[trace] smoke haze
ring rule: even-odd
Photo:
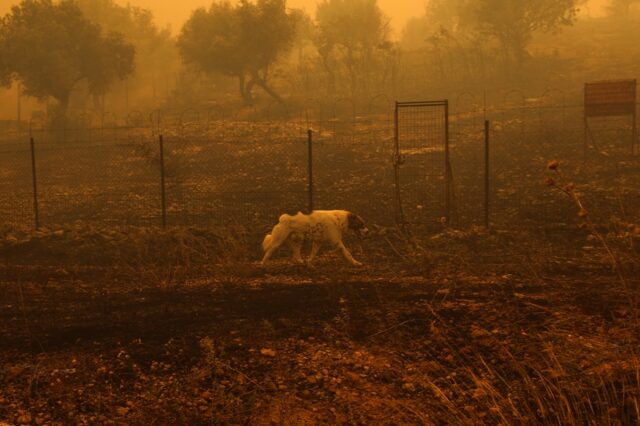
[[[170,25],[173,33],[178,33],[182,25],[188,18],[193,10],[200,7],[206,7],[211,4],[211,0],[184,0],[177,3],[171,0],[116,0],[116,3],[123,5],[130,4],[134,6],[138,6],[152,10],[157,22],[161,26]],[[419,16],[423,14],[428,0],[378,0],[383,11],[391,18],[391,24],[396,36],[400,33],[405,23],[413,16]],[[600,15],[608,0],[589,0],[583,8],[585,13],[591,16]],[[287,3],[289,7],[305,9],[313,17],[318,0],[289,0]],[[10,8],[12,4],[18,4],[20,1],[10,0],[4,5],[0,5],[0,14],[6,13]]]

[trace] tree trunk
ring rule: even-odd
[[[92,98],[94,106],[94,109],[102,114],[104,114],[105,110],[105,94],[103,93],[94,93],[93,95],[92,93]]]
[[[70,97],[68,93],[57,98],[58,102],[58,107],[61,113],[62,112],[65,117],[68,110],[69,103],[69,99]]]
[[[262,89],[279,103],[282,104],[284,103],[283,99],[272,89],[269,87],[267,83],[265,78],[261,78],[256,74],[258,73],[254,73],[251,83],[257,84]]]
[[[252,93],[255,82],[252,78],[251,80],[250,80],[246,83],[245,88],[245,104],[248,105],[252,105],[253,103],[253,95]]]
[[[55,97],[58,103],[54,109],[51,121],[52,128],[61,129],[66,128],[68,107],[69,107],[70,93],[63,93]]]
[[[251,81],[247,82],[244,73],[238,74],[239,82],[239,86],[240,94],[243,100],[245,107],[253,104],[252,92],[253,82]]]
[[[328,54],[324,55],[323,56],[321,52],[322,63],[324,67],[328,77],[328,85],[327,90],[329,95],[335,94],[336,88],[336,80],[335,75],[329,63]]]
[[[351,97],[355,99],[357,88],[357,82],[358,82],[356,70],[357,63],[354,57],[353,51],[349,47],[347,51],[347,56],[346,63],[349,76],[349,83],[350,87]]]

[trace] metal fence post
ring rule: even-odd
[[[584,88],[583,112],[583,162],[587,162],[588,148],[588,135],[589,127],[588,129],[587,106],[587,83],[585,83]]]
[[[33,199],[34,201],[34,212],[35,226],[36,230],[40,228],[39,214],[37,186],[36,164],[35,157],[35,151],[34,138],[30,137],[31,160],[32,170]]]
[[[489,192],[490,186],[490,175],[489,177],[490,169],[489,143],[490,131],[490,124],[488,120],[485,120],[484,126],[485,134],[485,142],[484,146],[485,162],[484,190],[484,211],[484,220],[485,228],[489,229],[490,223],[490,196]]]
[[[445,217],[447,226],[451,226],[451,210],[452,178],[452,173],[450,160],[449,139],[449,105],[448,100],[444,100],[444,114],[445,126],[444,130],[445,156]]]
[[[637,105],[634,105],[633,113],[632,118],[633,121],[632,126],[632,137],[631,152],[632,156],[635,156],[636,152],[636,146],[638,137],[637,126]]]
[[[314,209],[314,196],[313,173],[313,151],[312,134],[312,130],[308,128],[308,205],[309,213],[312,213]]]
[[[166,200],[165,179],[164,156],[164,150],[163,135],[160,135],[159,138],[160,160],[160,167],[161,189],[161,198],[162,220],[162,227],[166,229]]]
[[[399,169],[401,161],[399,142],[399,106],[397,101],[395,102],[394,119],[394,147],[395,151],[393,160],[395,187],[395,210],[396,224],[399,226],[404,225],[404,217],[402,207],[401,199],[400,180]]]
[[[20,82],[18,80],[17,85],[17,90],[16,88],[17,97],[17,112],[16,110],[18,128],[20,127],[21,123],[21,116],[22,110],[21,105],[22,87]]]

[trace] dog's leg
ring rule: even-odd
[[[301,255],[301,251],[303,243],[303,239],[298,237],[294,234],[289,238],[289,242],[292,250],[292,256],[294,261],[299,263],[303,263],[304,262]]]
[[[269,248],[266,252],[261,261],[261,263],[263,266],[266,262],[271,256],[275,250],[276,249]]]
[[[289,231],[281,225],[276,225],[273,230],[271,239],[270,240],[261,263],[264,264],[272,255],[287,239],[289,235]]]
[[[338,248],[341,250],[345,258],[351,263],[355,266],[360,266],[363,264],[355,260],[349,251],[346,247],[342,241],[341,243],[341,241],[337,243]]]
[[[261,264],[265,264],[273,254],[275,251],[279,246],[278,244],[277,246],[272,244],[271,246],[266,252],[261,262]]]
[[[319,242],[315,241],[313,241],[311,251],[309,256],[307,262],[310,263],[313,261],[319,250],[321,246]]]

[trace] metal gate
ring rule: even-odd
[[[421,224],[426,226],[450,222],[451,171],[449,157],[449,133],[448,100],[442,101],[406,102],[396,102],[395,115],[395,153],[394,158],[396,197],[396,222],[401,226]]]

